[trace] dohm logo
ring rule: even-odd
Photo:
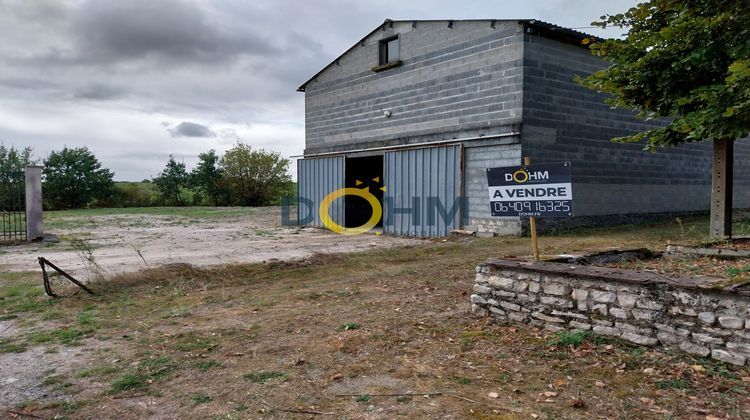
[[[518,184],[524,183],[530,180],[535,181],[549,180],[549,171],[537,171],[531,172],[525,168],[521,168],[512,173],[508,173],[504,174],[506,183],[512,181]]]
[[[319,207],[319,215],[324,226],[334,232],[345,235],[357,235],[367,232],[376,226],[381,218],[383,212],[381,204],[377,197],[372,194],[367,188],[363,189],[349,187],[338,189],[330,193],[324,198]],[[330,216],[329,210],[330,206],[336,199],[344,197],[348,195],[357,196],[363,198],[368,202],[372,209],[372,214],[369,220],[361,226],[350,228],[342,226],[334,221]]]

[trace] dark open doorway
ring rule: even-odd
[[[383,195],[383,155],[373,156],[351,158],[347,158],[345,166],[345,186],[355,188],[369,188],[370,193],[374,195],[382,205]],[[369,203],[362,197],[347,195],[345,198],[345,225],[347,228],[360,226],[368,222],[372,215],[373,210]],[[377,227],[382,227],[382,217],[378,222]]]

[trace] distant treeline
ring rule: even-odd
[[[217,206],[259,206],[280,204],[282,196],[296,194],[296,185],[287,173],[290,162],[275,152],[256,150],[245,144],[239,143],[220,156],[213,150],[200,154],[198,164],[189,171],[184,163],[178,162],[171,156],[158,176],[138,182],[115,182],[113,172],[103,166],[87,147],[75,148],[64,147],[61,151],[52,151],[43,162],[43,192],[45,208],[52,210],[94,207],[130,207],[204,205]],[[26,165],[38,163],[32,159],[32,148],[17,149],[0,144],[0,178],[17,178]]]

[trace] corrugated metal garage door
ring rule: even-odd
[[[384,231],[390,234],[416,236],[446,236],[451,230],[461,227],[461,210],[452,218],[445,219],[438,214],[435,199],[448,212],[456,205],[461,194],[461,178],[462,150],[461,145],[442,147],[433,147],[390,152],[385,153],[384,162],[384,178],[386,189],[384,200]]]
[[[345,186],[344,181],[344,156],[330,157],[298,160],[298,195],[299,199],[298,218],[298,223],[319,227],[323,227],[318,209],[320,204],[326,195]],[[333,221],[344,226],[344,199],[337,199],[331,204],[329,211]],[[308,215],[308,211],[312,211],[314,215],[310,220],[303,220]]]

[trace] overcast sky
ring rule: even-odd
[[[52,150],[68,147],[88,146],[115,175],[115,180],[139,180],[157,175],[171,153],[192,167],[198,153],[210,149],[225,150],[238,141],[288,156],[300,154],[304,147],[304,94],[295,91],[298,86],[387,18],[395,19],[534,18],[569,27],[587,27],[602,14],[624,11],[636,1],[613,0],[479,1],[475,0],[361,1],[306,0],[0,0],[0,142],[19,147],[32,146],[37,158],[43,158]],[[620,33],[587,28],[580,30],[604,36],[616,36]]]

